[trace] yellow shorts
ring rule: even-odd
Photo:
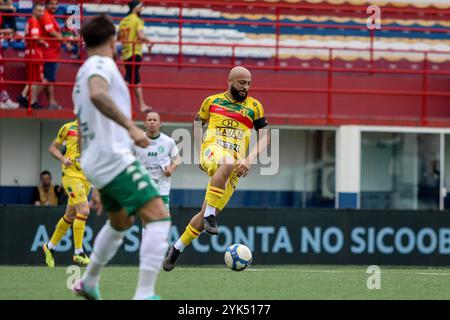
[[[201,164],[201,169],[203,170],[211,177],[215,174],[224,156],[229,156],[234,159],[235,159],[233,152],[215,144],[211,144],[202,149],[202,155],[200,160]],[[234,171],[233,171],[225,188],[224,194],[217,208],[221,211],[226,205],[229,201],[235,190],[238,183],[239,178],[236,176]],[[208,183],[208,189],[211,182],[211,179]]]
[[[64,176],[62,178],[62,184],[68,196],[68,204],[73,206],[81,203],[88,202],[88,196],[91,190],[91,186],[89,182],[83,179],[76,178]]]

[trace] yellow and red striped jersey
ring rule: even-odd
[[[264,111],[261,103],[257,100],[249,96],[244,101],[240,102],[236,101],[225,92],[210,96],[205,99],[199,111],[200,117],[209,121],[206,137],[202,145],[202,149],[212,143],[233,151],[235,158],[240,159],[244,158],[247,154],[250,140],[251,130],[254,126],[255,121],[264,118]]]
[[[55,140],[58,144],[65,145],[66,150],[63,157],[68,158],[74,163],[70,167],[66,167],[63,163],[61,166],[62,172],[64,176],[72,177],[87,180],[81,168],[80,163],[80,151],[78,139],[78,123],[76,120],[65,124],[61,127]]]

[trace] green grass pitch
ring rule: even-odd
[[[381,267],[381,290],[368,290],[367,285],[368,274],[365,266],[317,266],[297,265],[295,266],[254,266],[242,272],[229,271],[225,266],[204,266],[200,267],[180,266],[170,272],[161,272],[157,285],[157,292],[166,300],[188,299],[192,300],[215,299],[250,299],[254,300],[299,299],[450,299],[450,270],[446,268],[394,267]],[[29,266],[0,266],[0,299],[79,299],[66,288],[68,276],[67,267],[50,268]],[[137,281],[138,267],[109,266],[102,271],[101,290],[104,299],[130,299],[133,295]]]

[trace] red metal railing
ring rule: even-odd
[[[164,5],[178,8],[178,18],[143,18],[147,22],[178,23],[178,40],[173,42],[153,42],[153,44],[178,45],[178,58],[176,63],[148,62],[118,62],[119,65],[132,64],[132,78],[134,79],[136,65],[148,67],[172,67],[181,68],[186,67],[223,69],[233,67],[236,62],[236,48],[246,48],[275,49],[274,66],[253,66],[255,70],[318,71],[327,72],[327,88],[270,88],[272,92],[290,92],[323,93],[327,94],[327,119],[326,124],[333,124],[332,117],[333,111],[332,100],[333,94],[355,94],[405,96],[418,96],[422,98],[421,124],[427,125],[427,97],[450,97],[450,92],[430,91],[427,84],[429,75],[450,75],[450,70],[444,71],[430,70],[428,60],[429,54],[450,54],[450,52],[443,51],[381,50],[374,48],[375,39],[375,31],[369,30],[364,26],[301,23],[281,21],[281,10],[304,10],[330,10],[330,6],[318,5],[301,5],[297,4],[288,6],[284,3],[262,3],[230,2],[221,5],[215,2],[207,1],[164,1]],[[183,40],[183,28],[185,24],[241,25],[262,26],[273,26],[275,30],[275,45],[250,45],[240,44],[188,42]],[[322,28],[334,28],[356,30],[366,30],[370,39],[370,45],[368,49],[337,48],[302,46],[288,46],[280,44],[281,27]],[[422,92],[414,92],[402,90],[369,90],[339,89],[333,88],[333,75],[340,72],[377,74],[409,74],[422,76]],[[190,19],[183,16],[183,9],[189,6],[230,7],[239,8],[252,7],[264,10],[275,10],[275,22],[222,20],[204,19]],[[328,67],[320,67],[284,66],[280,65],[280,49],[321,49],[328,50]],[[231,51],[230,62],[225,64],[198,64],[192,65],[183,61],[183,46],[230,47]],[[387,69],[374,68],[374,56],[376,52],[418,53],[423,55],[422,69],[415,70],[397,69],[393,70]],[[340,68],[333,66],[334,54],[336,50],[342,51],[369,52],[370,56],[370,68]],[[157,85],[142,84],[142,88],[157,89],[198,90],[221,90],[221,88],[189,85]],[[421,32],[450,34],[450,29],[442,28],[428,28],[384,26],[383,30]],[[439,16],[440,20],[450,20],[450,10],[425,9],[427,13]],[[384,8],[383,10],[393,14],[400,13],[419,14],[418,10],[407,8]],[[340,11],[365,12],[363,7],[351,6],[337,6]],[[4,62],[44,62],[44,60],[15,58],[4,58]],[[17,85],[26,85],[41,84],[31,81],[16,81],[6,80],[4,84]],[[82,64],[82,60],[70,60],[58,59],[54,62],[77,64]],[[83,5],[86,1],[79,1],[81,22],[86,18],[83,14]],[[54,86],[72,86],[73,82],[56,82]],[[155,5],[161,5],[161,1],[146,0],[145,3]],[[128,0],[121,0],[112,2],[100,2],[104,3],[125,4]],[[80,44],[80,56],[83,52],[79,37],[71,41]],[[253,88],[252,91],[265,91],[269,88]],[[28,105],[28,114],[32,114],[32,106]],[[130,84],[130,88],[135,88],[136,84]],[[24,14],[14,14],[18,16],[28,16]],[[64,15],[56,17],[65,18],[68,16]],[[43,39],[50,41],[57,41],[53,39]],[[136,42],[133,42],[133,52]],[[121,19],[114,16],[114,20]],[[29,104],[31,104],[31,99],[29,95]]]

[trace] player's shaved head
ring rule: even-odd
[[[251,79],[251,74],[249,70],[244,67],[240,66],[238,66],[233,68],[232,68],[229,74],[229,80],[235,80],[240,78]]]
[[[251,83],[252,79],[250,71],[244,67],[240,66],[232,68],[229,74],[228,80],[229,88],[228,93],[232,96],[235,101],[241,102],[245,100],[247,96]]]

